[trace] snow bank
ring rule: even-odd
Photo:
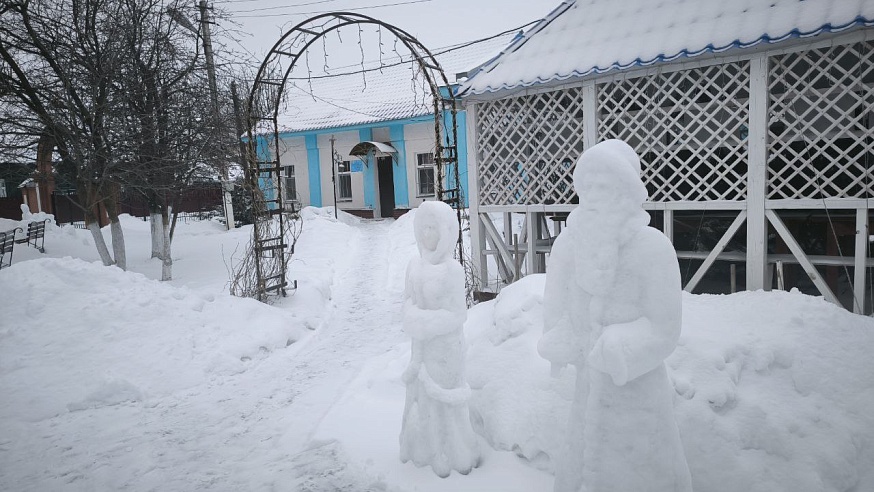
[[[446,480],[397,458],[405,389],[400,377],[410,358],[409,343],[399,327],[404,266],[416,253],[412,212],[386,227],[333,219],[333,214],[319,209],[303,212],[303,232],[289,271],[299,291],[271,307],[222,294],[228,277],[224,262],[237,245],[245,245],[252,230],[223,231],[212,222],[179,224],[174,242],[175,281],[163,283],[148,279],[160,274],[160,263],[149,259],[148,223],[123,218],[132,273],[88,262],[97,259],[88,232],[67,227],[47,229],[46,253],[17,246],[12,267],[0,273],[0,490],[264,490],[290,488],[303,475],[300,490],[487,491],[526,492],[552,489],[551,457],[563,437],[574,386],[571,368],[551,379],[548,363],[535,352],[543,320],[543,276],[532,275],[503,290],[498,299],[470,309],[465,327],[469,347],[467,361],[474,429],[479,433],[484,463],[467,477],[452,473]],[[848,313],[819,299],[795,293],[757,292],[722,296],[684,295],[683,336],[667,365],[676,394],[675,409],[695,487],[698,491],[874,491],[874,369],[874,320]],[[341,298],[373,307],[375,294],[397,309],[379,307],[380,321],[346,339],[332,312]],[[387,229],[386,247],[358,253]],[[336,368],[351,366],[352,383]]]
[[[874,319],[855,315],[822,300],[795,292],[746,292],[727,296],[684,295],[684,325],[679,347],[666,362],[676,392],[675,411],[696,490],[715,491],[831,491],[874,490],[874,413],[874,376],[870,355],[874,349]],[[566,369],[557,380],[549,377],[549,364],[536,354],[536,343],[542,328],[542,277],[532,275],[506,288],[496,300],[478,306],[471,311],[467,331],[470,337],[468,376],[474,392],[472,406],[480,432],[498,449],[512,450],[537,466],[552,469],[551,459],[562,437],[572,394],[572,369]]]
[[[550,457],[559,451],[565,430],[558,422],[566,422],[574,392],[573,371],[565,371],[560,378],[550,378],[550,363],[537,353],[537,343],[542,334],[544,274],[527,276],[503,290],[494,301],[480,304],[471,309],[466,329],[470,346],[468,354],[468,381],[473,390],[472,417],[477,431],[484,436],[492,447],[513,452],[543,470],[554,471]]]
[[[277,349],[282,349],[298,340],[306,330],[291,314],[248,299],[200,294],[148,279],[142,275],[79,260],[67,259],[40,259],[18,263],[0,272],[0,292],[4,293],[0,339],[0,383],[4,396],[0,401],[0,422],[8,423],[13,419],[39,421],[64,413],[129,401],[146,401],[164,397],[215,378],[244,371],[256,360]],[[49,391],[34,391],[45,386]]]

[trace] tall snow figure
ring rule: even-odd
[[[471,391],[464,378],[466,345],[463,333],[463,324],[466,318],[464,275],[462,268],[451,256],[458,236],[457,224],[453,210],[443,202],[426,202],[418,207],[414,220],[414,230],[421,258],[412,259],[407,267],[403,325],[405,332],[412,337],[411,361],[403,376],[407,389],[400,441],[400,457],[402,462],[412,461],[418,466],[430,465],[437,475],[446,478],[453,469],[465,475],[478,464],[480,454],[469,416],[468,401]]]
[[[588,149],[577,162],[573,182],[579,197],[579,206],[568,216],[568,226],[553,245],[544,293],[545,327],[537,351],[552,363],[554,373],[567,364],[577,366],[576,392],[569,420],[567,455],[557,457],[555,492],[650,491],[654,492],[691,491],[691,480],[673,411],[673,392],[663,361],[674,351],[681,329],[681,284],[678,264],[673,246],[661,232],[647,226],[650,217],[641,207],[648,194],[640,179],[640,160],[632,148],[620,140],[607,140]]]

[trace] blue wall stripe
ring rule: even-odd
[[[308,176],[308,180],[310,200],[310,205],[317,207],[322,207],[322,192],[321,181],[320,158],[317,135],[313,134],[305,136],[305,141],[307,152]]]
[[[391,145],[397,150],[397,155],[393,165],[393,178],[394,184],[395,206],[401,208],[410,206],[408,186],[408,180],[404,130],[404,125],[399,124],[389,126],[390,132]]]
[[[364,183],[364,199],[365,207],[375,210],[375,195],[375,164],[372,160],[372,156],[368,155],[364,160],[365,164],[363,176]],[[359,130],[359,137],[360,141],[372,141],[372,128],[363,128]]]

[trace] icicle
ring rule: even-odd
[[[362,77],[364,85],[362,92],[366,90],[367,86],[365,64],[365,57],[363,48],[362,37],[362,29],[359,24],[358,31],[358,42],[361,55],[361,59]]]
[[[379,53],[379,70],[382,75],[383,72],[383,54],[384,56],[383,49],[382,34],[381,27],[379,27],[378,30]]]
[[[313,89],[312,82],[312,72],[310,68],[309,61],[309,49],[305,53],[305,59],[307,71],[308,71],[307,80],[309,91],[309,93],[313,99],[313,101],[317,101],[316,100]]]

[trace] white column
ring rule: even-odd
[[[674,237],[674,215],[672,209],[665,209],[663,212],[663,232],[665,235],[671,242],[673,245]]]
[[[859,208],[856,212],[855,264],[854,267],[854,302],[853,313],[864,314],[866,290],[866,266],[868,253],[869,233],[868,212],[868,208]]]
[[[468,149],[467,156],[470,230],[471,244],[471,260],[474,271],[478,273],[481,290],[488,285],[487,261],[485,254],[486,246],[485,235],[480,218],[479,207],[480,196],[478,172],[477,117],[477,104],[468,104],[465,109],[466,127],[466,137]]]
[[[536,250],[536,242],[540,235],[537,232],[538,227],[537,219],[538,221],[537,213],[530,210],[526,210],[527,242],[527,247],[526,262],[527,268],[526,275],[537,273]]]
[[[592,148],[597,142],[597,114],[598,116],[596,87],[594,83],[590,83],[582,87],[583,109],[584,131],[583,139],[584,149]]]
[[[748,154],[749,159],[747,189],[747,244],[746,267],[746,290],[760,290],[771,286],[766,284],[767,248],[767,230],[768,222],[765,216],[765,206],[767,187],[767,133],[769,96],[768,91],[768,58],[764,54],[750,60],[750,97],[748,137]]]
[[[37,182],[37,184],[34,189],[35,189],[36,195],[37,208],[36,212],[39,213],[43,212],[41,204],[41,196],[39,184]]]

